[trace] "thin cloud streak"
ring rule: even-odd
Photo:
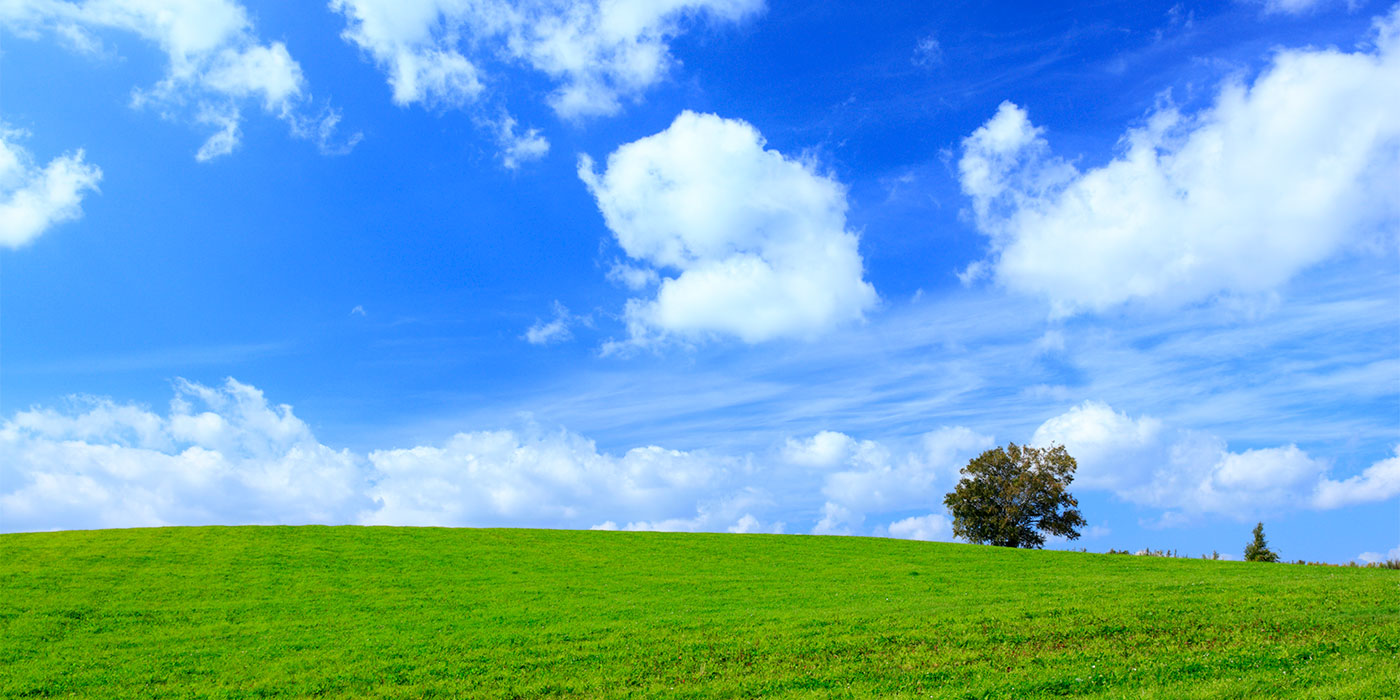
[[[1400,339],[1389,300],[1400,294],[1400,278],[1380,260],[1366,272],[1335,265],[1315,284],[1291,288],[1289,302],[1250,318],[1220,305],[1126,318],[1047,321],[1044,306],[1022,299],[957,292],[888,310],[864,327],[837,333],[821,342],[747,353],[695,352],[696,370],[677,375],[671,362],[643,357],[616,363],[617,370],[595,372],[502,397],[508,411],[529,412],[542,422],[572,426],[612,447],[649,439],[682,447],[757,446],[750,442],[830,428],[871,437],[913,435],[940,424],[961,424],[1006,439],[1023,439],[1043,420],[1083,400],[1103,400],[1124,410],[1160,416],[1178,425],[1211,430],[1242,446],[1293,442],[1336,446],[1343,436],[1379,452],[1396,435],[1391,413],[1382,409],[1400,395],[1399,365],[1390,354]],[[1064,350],[1043,348],[1046,331],[1057,331],[1063,339]],[[488,415],[479,411],[441,422],[477,424]]]
[[[289,341],[182,347],[161,349],[129,354],[63,358],[44,362],[7,364],[6,372],[18,375],[41,374],[128,372],[154,369],[174,371],[186,368],[212,366],[219,367],[232,366],[249,361],[293,352],[296,346]]]

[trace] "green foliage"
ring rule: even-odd
[[[994,548],[867,538],[419,528],[248,527],[129,530],[0,535],[0,698],[59,697],[101,699],[403,698],[1052,698],[1390,698],[1400,673],[1400,573],[1374,568],[1254,566],[1243,563]]]
[[[963,476],[952,493],[947,494],[944,503],[954,518],[953,534],[970,542],[1008,547],[1040,548],[1044,543],[1046,533],[1074,540],[1079,537],[1078,529],[1087,523],[1077,509],[1077,501],[1067,490],[1078,465],[1063,446],[1041,449],[1010,443],[1006,449],[999,447],[984,452],[972,460],[962,471]]]
[[[1245,562],[1279,562],[1279,555],[1268,548],[1263,530],[1262,521],[1254,528],[1252,541],[1248,543],[1244,551]]]

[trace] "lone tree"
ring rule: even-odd
[[[970,461],[954,491],[945,496],[944,503],[954,517],[953,534],[970,542],[1009,547],[1040,548],[1045,542],[1045,533],[1076,540],[1086,522],[1077,508],[1077,500],[1066,490],[1078,465],[1062,445],[1041,449],[1010,443],[1007,447],[988,450]]]
[[[1245,560],[1252,562],[1278,562],[1278,554],[1269,549],[1263,530],[1262,521],[1253,530],[1253,540],[1246,547],[1244,552]]]

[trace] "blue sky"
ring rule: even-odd
[[[942,499],[968,458],[997,443],[1066,444],[1081,463],[1075,491],[1091,527],[1071,546],[1239,553],[1258,519],[1285,558],[1339,561],[1400,555],[1400,9],[1383,3],[1310,1],[1054,5],[795,3],[734,0],[617,1],[337,0],[326,6],[222,0],[13,0],[0,6],[0,527],[7,531],[173,524],[318,522],[825,533],[951,539]]]

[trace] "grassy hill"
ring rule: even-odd
[[[181,698],[348,697],[387,698],[456,697],[825,697],[1383,698],[1400,690],[1400,571],[1026,551],[865,538],[410,528],[239,527],[0,535],[0,697]]]

